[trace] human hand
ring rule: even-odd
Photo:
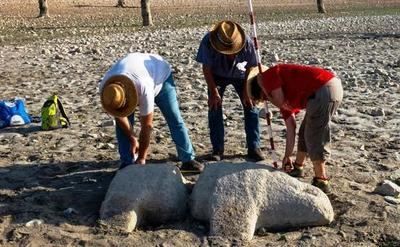
[[[254,101],[249,97],[248,93],[243,93],[243,104],[247,107],[253,108],[255,105]]]
[[[138,156],[139,148],[139,143],[137,139],[137,138],[132,135],[131,135],[129,139],[130,143],[130,151],[132,155],[132,157],[136,157]]]
[[[222,102],[222,99],[219,94],[218,91],[214,91],[216,92],[212,92],[209,97],[208,101],[208,105],[210,109],[215,109],[221,106]]]
[[[290,172],[292,170],[293,166],[292,167],[292,162],[289,156],[285,156],[282,161],[282,167],[285,173],[286,172]]]

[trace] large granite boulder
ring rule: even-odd
[[[110,185],[100,210],[100,215],[101,223],[111,227],[121,229],[130,232],[138,226],[145,225],[156,225],[184,218],[187,213],[188,192],[182,180],[181,172],[174,165],[166,164],[147,164],[143,166],[139,165],[131,165],[117,172]]]
[[[251,240],[256,230],[261,227],[274,230],[296,227],[315,226],[328,224],[333,221],[334,214],[332,206],[327,196],[320,190],[312,185],[301,182],[283,173],[263,164],[249,163],[234,164],[230,163],[216,163],[207,165],[194,187],[190,200],[191,213],[193,217],[199,220],[209,222],[210,226],[210,236],[219,236],[236,239]]]

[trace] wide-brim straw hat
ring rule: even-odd
[[[138,97],[136,89],[132,80],[124,75],[115,75],[106,80],[102,88],[101,93],[101,103],[104,110],[111,115],[115,117],[127,117],[133,113],[138,103]]]
[[[211,29],[209,38],[211,44],[214,49],[223,54],[227,54],[227,55],[239,53],[243,48],[245,44],[246,37],[244,31],[240,25],[232,21],[225,20],[218,23]]]
[[[256,66],[251,68],[250,67],[249,73],[247,77],[246,84],[248,94],[250,98],[250,99],[254,100],[254,95],[252,90],[253,84],[254,83],[258,83],[256,77],[257,77],[259,73],[259,69],[258,66]],[[268,68],[267,66],[262,65],[261,64],[262,72],[264,72],[269,69]],[[263,100],[256,100],[255,99],[256,103],[260,103]],[[259,90],[262,90],[261,86],[260,88],[259,86]]]

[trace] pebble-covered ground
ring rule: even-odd
[[[207,226],[190,218],[184,221],[154,228],[139,229],[129,234],[105,231],[97,223],[99,207],[118,164],[118,159],[113,127],[105,126],[110,119],[101,109],[97,88],[99,80],[112,63],[129,52],[150,52],[162,54],[173,66],[181,109],[199,158],[204,161],[210,151],[207,122],[207,89],[199,64],[194,60],[200,40],[211,26],[176,28],[171,26],[146,29],[138,28],[131,32],[93,33],[74,35],[51,39],[41,39],[44,30],[32,28],[39,40],[27,42],[10,41],[10,33],[1,37],[5,44],[0,47],[0,99],[7,99],[17,96],[25,99],[30,113],[38,117],[44,100],[53,93],[60,95],[72,123],[71,128],[46,132],[40,131],[38,123],[22,127],[0,130],[0,246],[221,246],[240,245],[245,243],[207,239]],[[334,70],[343,81],[345,93],[344,100],[333,122],[333,155],[328,167],[335,195],[331,200],[337,216],[330,226],[290,230],[272,233],[261,230],[248,245],[255,246],[400,246],[400,199],[389,200],[373,192],[379,182],[387,179],[400,183],[400,12],[384,15],[338,16],[259,22],[257,27],[260,41],[263,61],[267,65],[282,62],[300,63],[325,67]],[[246,149],[241,106],[231,87],[224,98],[227,161],[237,162],[245,159]],[[154,135],[152,140],[150,162],[176,162],[175,148],[161,114],[156,110]],[[272,108],[274,113],[273,126],[278,155],[284,150],[284,125],[276,110]],[[269,147],[265,121],[262,120],[262,147],[266,154]],[[307,163],[305,182],[310,182],[312,177],[311,163]],[[243,23],[246,32],[250,31],[248,24]]]

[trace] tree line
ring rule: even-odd
[[[148,26],[153,25],[153,22],[151,14],[150,4],[150,0],[141,0],[141,8],[142,22],[143,26]],[[48,5],[47,0],[38,0],[39,6],[39,16],[37,17],[46,17],[49,15],[48,10]],[[324,4],[324,0],[316,0],[317,2],[317,8],[319,13],[326,13],[325,7]],[[116,7],[126,7],[126,0],[117,0]]]
[[[153,25],[152,17],[151,13],[150,4],[150,0],[141,0],[141,8],[142,22],[143,26],[148,26]],[[39,16],[37,17],[48,17],[49,15],[48,1],[46,0],[38,0],[39,8]],[[126,0],[117,0],[116,8],[117,7],[126,7]]]

